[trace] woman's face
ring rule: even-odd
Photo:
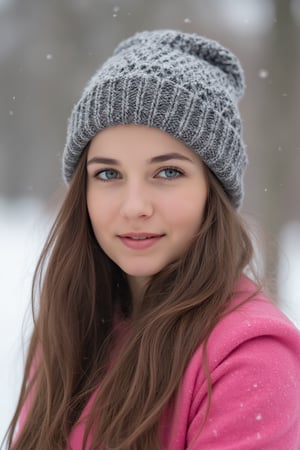
[[[102,130],[91,142],[87,156],[87,206],[92,225],[97,241],[105,253],[131,278],[140,278],[144,281],[181,256],[199,229],[207,197],[207,183],[202,162],[199,157],[183,144],[170,135],[158,129],[139,125],[121,125]]]

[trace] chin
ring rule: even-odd
[[[128,276],[135,277],[147,278],[151,277],[160,271],[154,271],[148,272],[144,271],[124,270],[122,271],[128,275]]]
[[[139,267],[134,268],[132,267],[121,267],[123,271],[124,272],[128,275],[134,277],[151,277],[161,271],[163,267],[159,268],[147,269]]]

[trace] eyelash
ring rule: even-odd
[[[167,166],[167,167],[160,168],[157,172],[157,174],[170,170],[177,172],[176,176],[172,177],[160,177],[161,179],[169,181],[175,179],[176,179],[184,175],[184,172],[180,169],[176,167],[171,166]],[[107,168],[99,171],[95,174],[95,177],[104,182],[108,182],[113,181],[117,179],[121,179],[119,177],[108,179],[106,179],[100,178],[100,174],[111,171],[117,174],[119,174],[120,173],[116,170],[112,168]]]
[[[106,168],[96,172],[95,177],[104,182],[108,182],[112,180],[118,179],[119,178],[104,179],[100,178],[100,174],[102,174],[106,172],[113,172],[117,173],[118,172],[114,169],[110,168]]]
[[[180,169],[176,167],[171,166],[167,166],[169,167],[166,167],[159,169],[158,174],[161,172],[165,171],[170,170],[177,172],[176,176],[172,177],[163,177],[163,179],[168,180],[172,180],[180,177],[184,175],[184,172]]]

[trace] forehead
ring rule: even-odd
[[[200,157],[196,154],[184,144],[169,134],[157,128],[149,127],[142,125],[137,125],[131,124],[129,125],[120,125],[107,128],[98,133],[92,140],[89,146],[88,154],[88,158],[96,156],[110,156],[122,159],[126,159],[130,157],[147,159],[167,152],[177,153],[187,157],[195,163],[199,163]]]

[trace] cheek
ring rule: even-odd
[[[103,199],[94,193],[89,191],[87,194],[87,207],[92,226],[94,230],[95,234],[97,234],[97,229],[98,229],[105,225],[106,220],[108,219],[109,212],[104,197]]]
[[[180,227],[193,230],[193,231],[198,230],[201,223],[206,203],[206,197],[207,199],[206,191],[202,192],[200,190],[200,193],[196,192],[188,192],[180,193],[174,197],[164,204],[164,210],[166,211],[166,215],[174,225]]]

